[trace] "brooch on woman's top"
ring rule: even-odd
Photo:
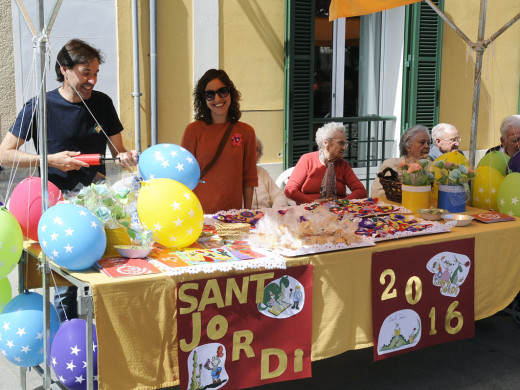
[[[240,133],[236,133],[232,135],[232,142],[233,146],[242,146],[242,140],[243,142],[242,134]]]

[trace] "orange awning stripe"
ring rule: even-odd
[[[331,21],[343,17],[350,17],[369,14],[392,8],[410,4],[420,1],[421,0],[332,0],[329,9],[329,20]]]

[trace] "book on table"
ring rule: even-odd
[[[516,217],[502,213],[494,211],[487,211],[489,212],[485,212],[471,215],[473,216],[475,220],[485,223],[493,223],[497,222],[514,221]]]

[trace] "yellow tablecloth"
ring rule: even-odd
[[[318,360],[337,355],[349,350],[372,346],[371,303],[371,257],[374,252],[475,237],[475,319],[485,318],[506,307],[520,290],[520,265],[517,240],[520,235],[520,219],[511,222],[484,224],[473,222],[468,227],[455,227],[451,232],[406,238],[377,243],[376,246],[287,259],[288,267],[312,263],[314,267],[312,354],[312,360]],[[179,282],[225,275],[221,273],[188,275],[171,277],[158,274],[127,278],[110,278],[96,271],[72,272],[74,277],[89,283],[92,287],[98,340],[99,389],[120,389],[125,388],[154,389],[178,384],[177,352],[176,347],[176,286]],[[468,214],[477,213],[478,209],[468,209]]]

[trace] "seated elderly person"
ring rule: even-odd
[[[357,177],[348,162],[343,159],[343,155],[348,145],[346,139],[344,126],[340,123],[331,122],[326,124],[317,130],[315,139],[320,151],[308,153],[301,156],[293,171],[285,188],[285,195],[290,199],[294,200],[297,204],[308,203],[318,200],[343,198],[352,199],[367,198],[366,189]],[[347,189],[351,191],[347,195]]]
[[[430,149],[429,155],[432,161],[436,159],[443,154],[459,149],[461,139],[459,136],[458,131],[453,125],[445,123],[440,123],[432,128],[432,136],[433,144]]]
[[[506,154],[510,157],[513,157],[520,149],[520,115],[511,115],[505,118],[504,118],[501,124],[500,131],[501,134],[500,139],[501,145],[496,146],[488,150],[486,154],[492,151],[500,151]]]
[[[430,135],[427,127],[420,125],[415,125],[405,131],[400,140],[399,147],[401,157],[397,158],[391,158],[386,160],[382,163],[380,171],[382,171],[388,167],[391,168],[399,174],[398,164],[402,162],[409,163],[417,162],[421,159],[429,159],[430,143]],[[371,188],[371,196],[380,198],[386,195],[378,177],[376,177]]]
[[[267,208],[273,208],[278,209],[282,207],[288,206],[288,201],[283,192],[276,184],[269,174],[267,170],[262,167],[257,165],[258,186],[254,188],[252,205],[252,209]],[[258,163],[263,154],[263,145],[260,139],[256,136],[256,158]]]

